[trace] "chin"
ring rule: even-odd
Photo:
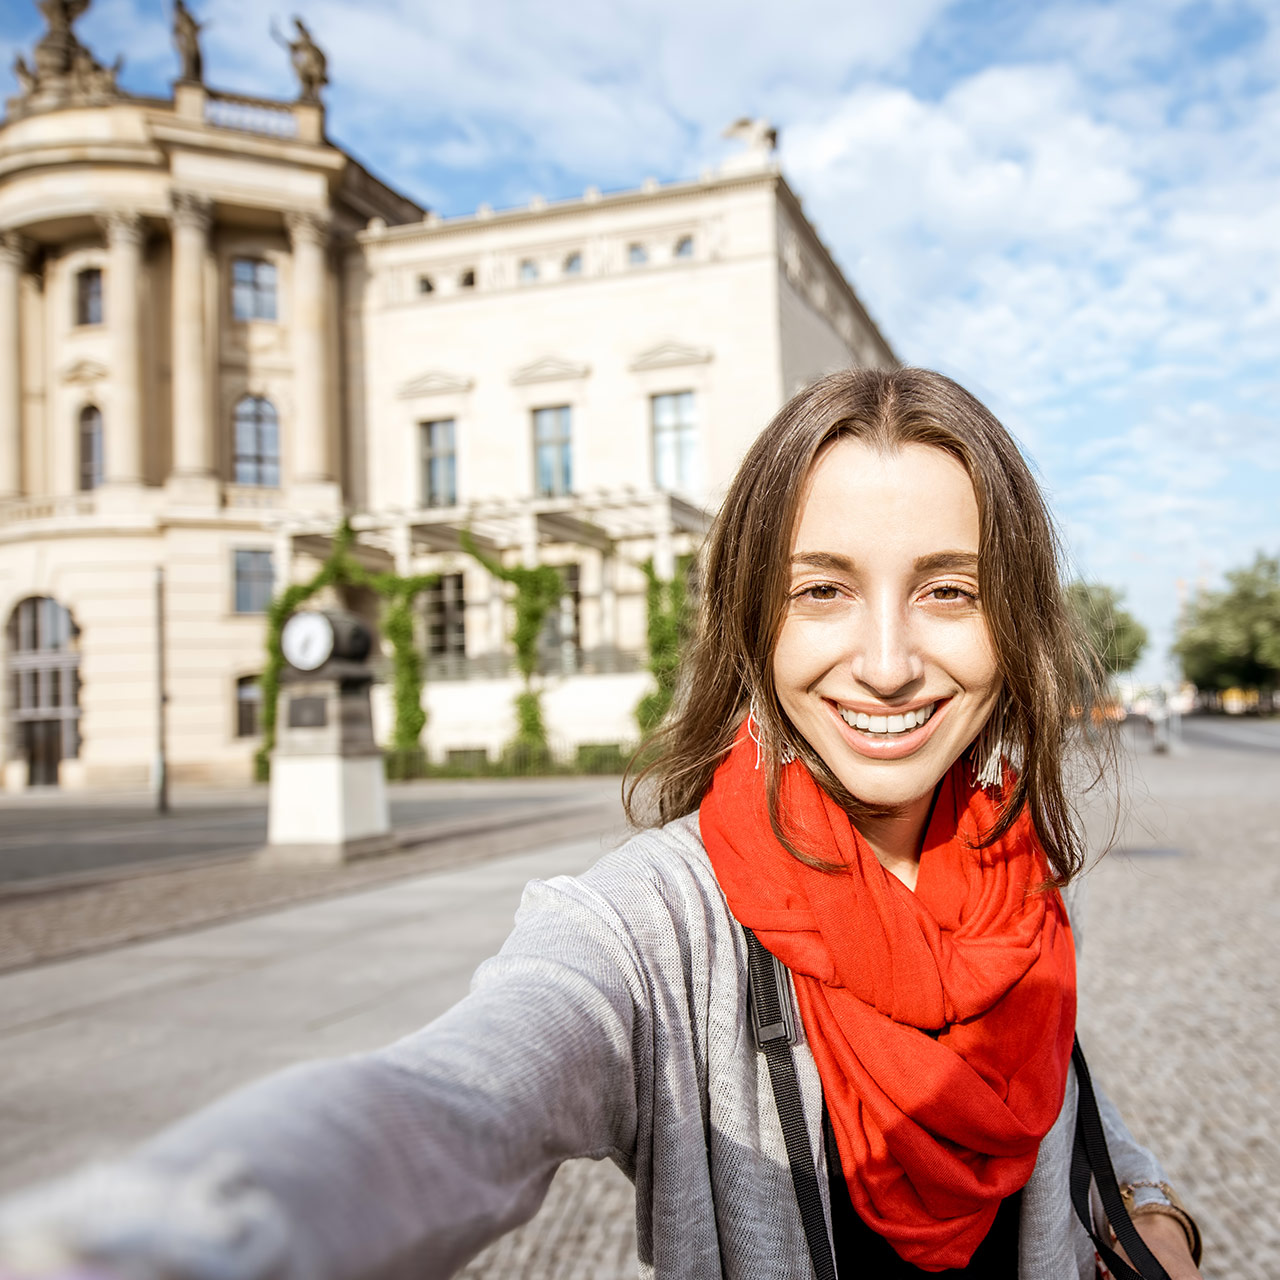
[[[878,808],[895,809],[910,805],[932,795],[940,780],[944,777],[963,750],[938,752],[934,750],[904,759],[875,761],[854,757],[845,744],[836,743],[826,750],[812,744],[832,772],[850,794],[863,803]]]

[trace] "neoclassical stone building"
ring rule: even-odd
[[[176,31],[183,67],[170,99],[130,96],[72,33],[71,5],[45,5],[49,23],[0,126],[0,600],[7,672],[3,740],[5,785],[142,786],[156,758],[160,664],[156,577],[162,572],[169,766],[176,779],[248,779],[255,747],[265,605],[284,582],[310,577],[345,512],[369,565],[441,573],[422,616],[431,755],[496,750],[512,731],[507,592],[457,546],[465,527],[494,555],[561,567],[567,593],[546,637],[546,715],[559,749],[633,737],[632,709],[645,688],[643,560],[651,555],[664,575],[696,544],[744,447],[787,395],[830,368],[895,360],[778,173],[767,128],[742,124],[743,151],[699,180],[442,219],[382,183],[324,135],[324,58],[300,23],[292,49],[301,95],[291,103],[221,93],[204,85],[196,32]]]

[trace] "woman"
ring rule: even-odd
[[[660,820],[581,877],[530,886],[503,952],[479,970],[470,997],[427,1028],[374,1055],[295,1068],[232,1096],[161,1135],[124,1164],[38,1194],[10,1211],[10,1256],[54,1274],[88,1258],[95,1273],[192,1277],[443,1277],[536,1210],[563,1159],[611,1156],[635,1182],[641,1273],[669,1278],[807,1276],[810,1259],[769,1072],[750,1035],[746,927],[790,969],[798,1018],[794,1059],[806,1128],[840,1269],[878,1276],[964,1269],[982,1277],[1093,1277],[1095,1249],[1072,1215],[1068,1184],[1076,1095],[1070,1053],[1076,1012],[1072,934],[1059,891],[1084,858],[1062,775],[1079,665],[1063,611],[1054,536],[1035,483],[1006,432],[972,397],[939,374],[905,370],[834,374],[793,399],[755,442],[730,489],[705,553],[700,629],[684,674],[684,694],[629,805],[650,799]],[[1131,1185],[1137,1227],[1174,1280],[1195,1276],[1185,1214],[1169,1201],[1158,1163],[1134,1142],[1104,1098],[1102,1114],[1119,1180]]]

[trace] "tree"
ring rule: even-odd
[[[1106,675],[1116,675],[1131,670],[1137,663],[1147,644],[1147,630],[1122,605],[1123,593],[1105,585],[1076,580],[1066,589],[1068,607],[1075,616],[1085,638],[1096,654]]]
[[[1262,689],[1280,686],[1280,557],[1268,557],[1259,551],[1252,566],[1228,572],[1226,590],[1199,592],[1182,613],[1174,648],[1186,678],[1201,689],[1220,690],[1231,688]]]

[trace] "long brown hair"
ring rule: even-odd
[[[854,818],[883,813],[849,794],[782,712],[774,685],[772,659],[786,609],[791,542],[807,477],[820,450],[837,438],[853,438],[887,452],[917,443],[942,449],[963,464],[974,485],[980,515],[979,590],[1004,686],[991,717],[1018,772],[984,841],[994,841],[1027,809],[1058,884],[1067,882],[1084,864],[1083,839],[1064,775],[1073,731],[1089,711],[1099,669],[1077,633],[1063,597],[1061,544],[1038,487],[1011,436],[982,404],[955,382],[930,370],[846,370],[823,378],[787,402],[752,445],[735,476],[703,550],[698,630],[682,665],[678,696],[671,713],[637,756],[650,761],[625,786],[626,811],[634,823],[650,817],[665,822],[696,809],[752,703],[768,756],[767,788],[773,830],[793,853],[816,866],[830,865],[793,843],[777,813],[778,749],[789,745],[821,785]],[[1109,738],[1085,734],[1095,755],[1095,780],[1106,771]]]

